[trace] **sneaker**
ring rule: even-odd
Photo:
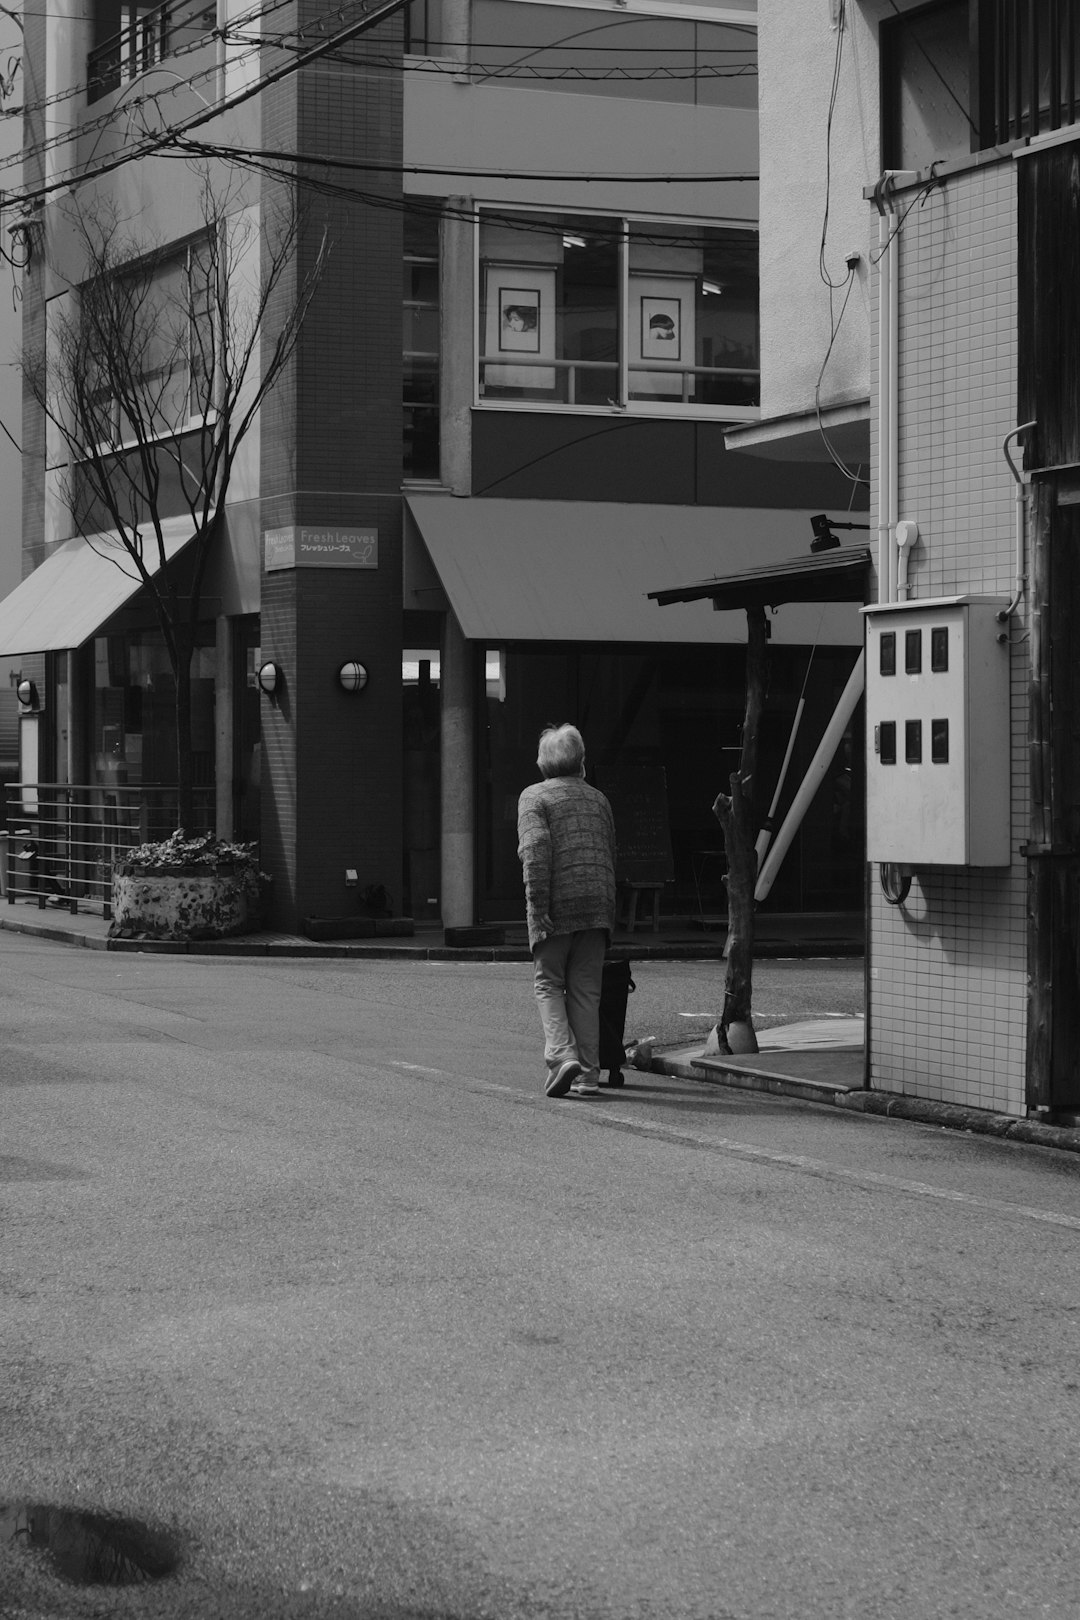
[[[587,1097],[596,1097],[600,1095],[600,1088],[595,1077],[584,1075],[572,1083],[570,1090],[574,1096]]]
[[[557,1098],[566,1095],[571,1088],[571,1084],[582,1074],[582,1065],[576,1060],[566,1060],[550,1073],[545,1084],[545,1094],[549,1097]]]

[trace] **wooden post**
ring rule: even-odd
[[[730,794],[719,793],[712,807],[723,831],[728,867],[728,946],[724,1004],[718,1030],[719,1049],[731,1051],[729,1032],[733,1024],[743,1026],[739,1050],[757,1051],[752,1019],[752,978],[754,927],[754,892],[757,875],[756,837],[758,828],[754,805],[760,725],[766,696],[768,668],[766,613],[764,607],[746,607],[748,631],[745,708],[739,769],[730,775]]]

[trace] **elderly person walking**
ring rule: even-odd
[[[518,805],[518,854],[523,866],[529,938],[534,961],[534,990],[544,1031],[547,1072],[545,1090],[549,1097],[599,1095],[599,1010],[604,958],[615,920],[615,834],[611,808],[605,796],[584,780],[584,742],[576,727],[566,724],[545,729],[540,738],[537,763],[544,780],[523,790]]]

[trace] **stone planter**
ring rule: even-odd
[[[259,878],[251,869],[224,863],[216,867],[194,866],[163,870],[122,862],[113,867],[111,938],[140,938],[185,941],[209,940],[256,931],[261,923],[262,908]]]

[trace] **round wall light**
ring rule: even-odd
[[[363,690],[368,682],[368,672],[365,666],[355,661],[349,661],[341,665],[338,671],[338,679],[341,686],[346,692],[353,693]]]
[[[38,706],[38,695],[35,683],[29,679],[23,679],[18,682],[16,689],[18,703],[24,709],[32,709]]]
[[[260,666],[257,672],[257,683],[262,692],[269,696],[274,694],[278,687],[281,673],[278,666],[272,662],[266,662]]]

